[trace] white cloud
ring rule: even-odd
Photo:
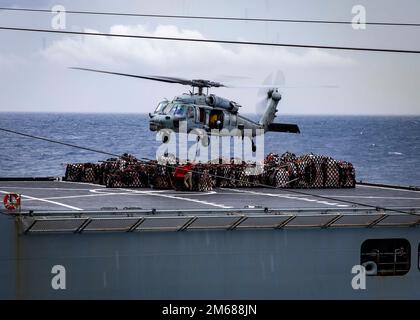
[[[290,67],[331,67],[350,66],[354,64],[353,60],[334,53],[316,49],[305,50],[274,47],[267,47],[232,45],[223,45],[215,43],[195,43],[179,41],[170,41],[135,39],[111,37],[81,36],[74,36],[56,41],[42,52],[43,57],[60,63],[96,66],[101,65],[120,68],[138,66],[147,66],[154,70],[175,71],[185,68],[193,68],[197,71],[203,73],[210,71],[216,66],[222,66],[230,71],[235,70],[255,70]],[[176,37],[205,39],[204,35],[194,30],[183,29],[170,25],[159,25],[153,31],[142,25],[115,25],[110,28],[110,33],[123,34],[134,34],[150,36]],[[98,31],[86,28],[84,32],[96,32]]]

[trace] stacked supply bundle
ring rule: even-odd
[[[176,188],[176,185],[181,186],[181,190],[191,175],[193,191],[211,191],[214,187],[241,188],[267,185],[278,188],[355,188],[355,169],[351,163],[344,161],[339,161],[327,156],[311,154],[306,154],[299,157],[292,153],[287,152],[281,155],[271,153],[266,156],[263,164],[249,163],[236,163],[232,160],[228,163],[221,161],[217,163],[205,163],[191,164],[189,169],[190,173],[185,178],[181,177],[183,181],[176,180],[174,174],[177,168],[181,168],[178,159],[167,157],[158,161],[140,161],[131,155],[125,154],[119,158],[112,158],[98,164],[84,163],[68,164],[66,169],[65,180],[70,181],[95,183],[114,188],[141,188],[168,189]]]
[[[149,161],[147,165],[149,166],[148,171],[150,186],[154,189],[172,189],[173,184],[171,180],[172,178],[171,172],[173,167],[171,166],[158,164],[157,161]]]
[[[217,169],[218,174],[218,178],[219,182],[218,186],[221,187],[235,187],[236,185],[235,179],[236,179],[234,170],[233,169],[234,164],[227,163],[225,164],[221,164],[217,165],[218,167],[218,171]]]
[[[265,160],[264,175],[264,182],[272,187],[293,188],[350,188],[355,187],[355,170],[351,163],[344,161],[339,161],[327,156],[311,154],[306,154],[298,157],[288,152],[280,156],[276,154],[268,154]]]
[[[214,179],[210,174],[211,165],[209,164],[197,164],[193,166],[192,178],[193,184],[193,191],[197,191],[204,192],[213,190]]]
[[[76,163],[74,164],[68,164],[66,168],[65,179],[67,181],[81,182],[101,184],[101,164],[85,163]]]

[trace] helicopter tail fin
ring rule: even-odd
[[[294,133],[300,133],[300,129],[299,129],[298,125],[294,124],[278,123],[272,123],[268,125],[267,131],[279,132]]]

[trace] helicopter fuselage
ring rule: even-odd
[[[193,87],[193,92],[176,97],[170,102],[166,100],[161,102],[153,113],[149,113],[149,126],[151,131],[159,131],[163,129],[178,132],[182,129],[186,134],[196,129],[198,138],[204,133],[208,135],[245,136],[250,137],[253,143],[252,149],[255,150],[253,138],[258,134],[262,134],[268,131],[278,132],[299,133],[299,128],[296,124],[274,123],[277,111],[277,105],[281,99],[281,95],[278,91],[277,86],[269,86],[265,97],[266,108],[262,116],[258,122],[254,121],[238,114],[240,106],[238,103],[213,94],[207,95],[202,92],[204,88],[208,89],[214,87],[229,87],[224,84],[208,80],[198,79],[191,80],[174,77],[144,75],[140,75],[77,67],[72,67],[72,69],[101,73],[162,82],[167,83],[187,85]],[[168,140],[167,135],[163,135],[163,140]],[[193,94],[196,87],[198,89],[198,93]]]
[[[164,101],[160,102],[154,113],[150,113],[149,127],[151,131],[158,131],[164,129],[169,129],[178,132],[182,129],[189,133],[194,130],[198,131],[203,130],[209,135],[234,136],[243,135],[253,137],[257,134],[259,128],[264,130],[264,126],[252,120],[238,114],[239,104],[215,95],[193,94],[185,94],[176,97],[171,101]],[[186,127],[179,129],[182,122],[186,124]]]

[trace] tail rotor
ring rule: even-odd
[[[285,87],[285,77],[283,71],[278,70],[269,74],[264,80],[262,86],[259,87],[257,94],[260,98],[256,105],[256,115],[262,116],[265,112],[268,106],[268,103],[273,94],[273,92],[277,92],[278,88]]]

